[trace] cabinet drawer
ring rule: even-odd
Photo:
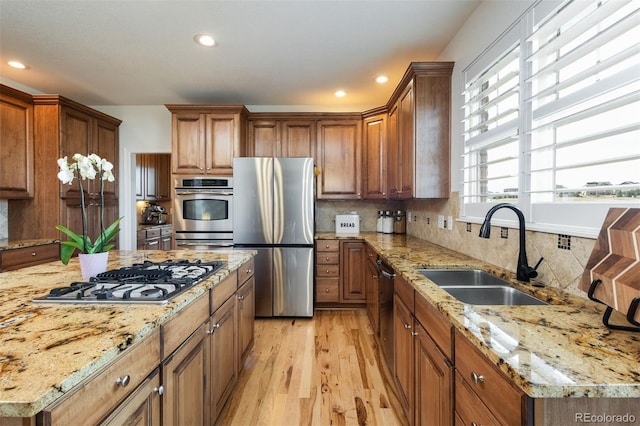
[[[320,252],[335,251],[339,251],[339,240],[335,239],[337,240],[317,240],[316,245],[316,250]]]
[[[416,292],[415,299],[415,317],[427,331],[439,348],[449,360],[452,358],[453,350],[452,327],[448,320],[442,316],[443,315],[425,299],[420,294]]]
[[[0,252],[1,261],[0,266],[1,270],[11,270],[43,263],[60,259],[60,247],[58,243],[13,249]]]
[[[339,302],[339,283],[338,279],[334,278],[325,279],[317,278],[316,281],[316,302]]]
[[[398,274],[394,281],[394,290],[409,309],[412,312],[414,312],[414,290],[412,286],[403,278]]]
[[[161,233],[161,232],[160,228],[151,228],[146,230],[146,237],[147,239],[152,238],[160,237]]]
[[[172,226],[165,226],[160,229],[160,232],[162,236],[170,236],[172,233]]]
[[[158,330],[135,346],[129,349],[117,360],[94,377],[76,386],[78,390],[59,403],[45,409],[41,414],[45,424],[58,425],[89,424],[95,424],[146,379],[150,372],[157,368],[160,361],[160,342]],[[127,376],[126,385],[122,382]]]
[[[252,258],[238,269],[238,282],[240,286],[252,276],[254,275],[254,271],[255,265],[254,258]]]
[[[212,289],[211,294],[211,310],[210,314],[218,310],[219,307],[235,293],[238,287],[238,274],[234,273],[219,283]]]
[[[162,339],[162,359],[164,359],[179,347],[184,342],[186,337],[191,335],[197,328],[209,318],[209,299],[208,295],[202,295],[189,305],[185,307],[174,317],[166,323],[161,325]]]
[[[516,388],[471,344],[467,338],[457,331],[455,337],[455,365],[459,374],[502,424],[521,424],[523,400],[524,394]]]
[[[490,411],[471,389],[469,384],[456,373],[455,394],[456,425],[497,425],[501,423],[494,417]],[[521,424],[519,422],[511,424]],[[463,422],[458,423],[459,419]]]
[[[339,253],[327,252],[320,252],[316,253],[316,264],[321,265],[331,264],[335,264],[335,265],[339,264],[339,257],[340,259]]]
[[[316,276],[321,277],[335,277],[335,278],[339,277],[339,265],[317,265],[316,268]]]

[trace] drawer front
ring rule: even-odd
[[[238,269],[238,282],[240,286],[245,282],[252,276],[254,275],[254,271],[255,265],[254,258],[252,258]]]
[[[166,227],[162,227],[160,230],[162,236],[170,236],[172,233],[172,227],[170,226],[164,226]]]
[[[316,264],[320,265],[333,264],[339,264],[339,257],[340,259],[339,253],[327,252],[320,252],[316,253]]]
[[[455,365],[460,375],[468,384],[494,415],[504,424],[520,424],[523,416],[522,409],[523,393],[517,389],[472,345],[467,338],[457,331],[455,337]]]
[[[162,359],[164,359],[179,347],[184,341],[186,337],[191,335],[197,328],[209,318],[209,296],[206,294],[201,296],[193,302],[184,308],[174,317],[166,323],[161,325],[162,347]]]
[[[59,403],[45,409],[41,414],[44,418],[46,423],[54,425],[95,424],[140,384],[144,381],[147,377],[158,365],[160,361],[160,340],[158,330],[127,351],[119,359],[85,383],[77,386],[78,390]]]
[[[146,230],[146,237],[147,239],[152,238],[160,237],[161,233],[161,232],[160,228],[152,228]]]
[[[234,273],[228,277],[214,287],[211,292],[211,311],[209,315],[213,314],[219,307],[235,293],[238,287],[238,274]]]
[[[414,312],[414,290],[412,286],[403,278],[399,275],[396,275],[394,282],[394,289],[395,291],[411,312]]]
[[[320,279],[316,279],[316,302],[339,302],[339,283],[338,279],[332,278],[326,279],[322,279],[318,278]]]
[[[497,425],[501,423],[494,417],[490,411],[470,388],[468,383],[461,378],[459,374],[456,374],[455,395],[456,425],[459,425],[458,421],[461,420],[461,425]],[[519,422],[511,424],[521,424]]]
[[[7,270],[16,269],[27,266],[30,266],[60,259],[60,245],[56,243],[54,244],[49,244],[8,250],[0,252],[1,260],[1,266],[2,270]]]
[[[415,300],[415,317],[427,331],[439,348],[449,360],[452,358],[453,350],[452,327],[448,320],[418,293],[416,291]]]
[[[330,277],[335,278],[339,277],[339,265],[316,265],[316,276],[319,277]]]
[[[377,254],[368,244],[366,247],[366,253],[368,261],[369,261],[374,264],[376,263],[377,258]]]
[[[339,251],[339,240],[317,240],[316,245],[316,250],[320,252],[333,251]]]

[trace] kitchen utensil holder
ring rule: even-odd
[[[607,305],[607,307],[603,316],[603,324],[610,329],[627,331],[640,332],[640,323],[634,320],[635,315],[640,307],[640,297],[636,297],[632,300],[629,308],[627,312],[626,317],[630,324],[632,324],[639,327],[634,327],[622,325],[611,324],[610,319],[613,309],[612,307],[597,299],[594,295],[596,289],[603,281],[599,279],[594,279],[591,283],[588,293],[588,298],[596,302]]]

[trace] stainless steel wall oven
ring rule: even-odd
[[[175,214],[174,227],[176,239],[176,247],[181,248],[199,248],[221,246],[232,246],[233,242],[233,177],[220,177],[198,176],[175,178],[174,183],[175,190],[174,205]]]

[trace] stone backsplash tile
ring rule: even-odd
[[[0,198],[0,240],[4,240],[8,239],[8,201]]]

